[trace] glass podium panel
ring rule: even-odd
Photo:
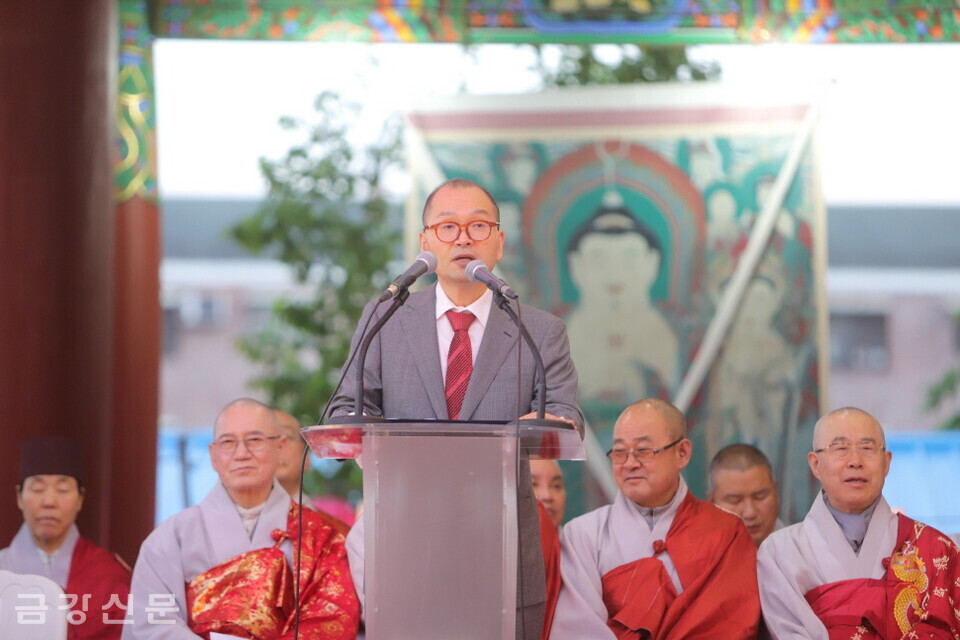
[[[405,421],[347,417],[334,424],[305,428],[302,433],[316,456],[326,458],[361,458],[364,471],[364,568],[366,637],[370,640],[483,640],[515,638],[518,538],[516,491],[518,458],[583,459],[585,455],[578,431],[564,422],[527,420],[509,423],[445,421]]]

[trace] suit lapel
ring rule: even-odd
[[[421,296],[411,296],[403,309],[404,313],[400,314],[404,335],[414,359],[419,376],[435,415],[440,418],[447,418],[446,402],[439,357],[439,346],[436,328],[436,285],[434,285]],[[392,375],[408,375],[408,372],[392,372]]]
[[[513,348],[519,335],[518,331],[504,311],[498,307],[494,301],[469,383],[461,410],[460,418],[466,420],[471,419],[478,406]]]

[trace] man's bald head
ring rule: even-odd
[[[299,493],[302,476],[311,465],[309,453],[305,458],[304,454],[307,446],[300,432],[302,424],[293,415],[278,409],[274,409],[274,414],[278,422],[280,435],[286,439],[287,445],[281,455],[279,465],[276,472],[276,477],[287,492],[296,498]]]
[[[806,455],[812,474],[821,482],[826,499],[830,505],[843,512],[853,514],[862,513],[881,496],[886,476],[889,472],[892,454],[886,450],[883,430],[878,420],[865,411],[852,407],[845,407],[826,414],[814,425],[813,450]]]
[[[715,455],[709,466],[709,478],[711,489],[715,484],[716,474],[722,470],[730,470],[743,472],[758,467],[764,470],[773,481],[774,475],[771,463],[765,454],[757,448],[749,444],[737,443],[723,448]]]
[[[693,445],[685,437],[686,424],[682,413],[670,404],[658,399],[646,399],[633,404],[623,411],[615,424],[613,434],[613,447],[609,454],[613,467],[614,476],[620,490],[626,498],[643,507],[653,508],[665,505],[673,498],[679,486],[681,469],[689,463]]]
[[[279,409],[274,409],[273,411],[281,433],[287,436],[292,441],[291,444],[299,444],[306,445],[300,433],[302,426],[299,420],[291,414]]]
[[[829,425],[840,421],[845,421],[849,418],[868,421],[874,425],[879,436],[879,444],[885,447],[885,435],[882,426],[876,418],[866,411],[856,407],[843,407],[832,411],[824,415],[815,423],[812,441],[812,447],[814,450],[827,447],[831,442],[823,442],[827,439],[824,435]]]
[[[214,426],[214,439],[209,446],[211,462],[230,498],[238,505],[244,508],[250,508],[264,502],[270,494],[281,453],[285,450],[286,442],[280,435],[277,421],[273,410],[262,403],[249,398],[241,398],[230,403],[217,416]]]
[[[240,398],[231,402],[223,408],[216,418],[214,425],[214,439],[217,438],[223,427],[224,422],[240,413],[247,415],[256,415],[258,422],[268,436],[280,435],[279,424],[273,410],[263,403],[251,398]],[[245,410],[240,412],[237,410]]]
[[[667,430],[666,434],[671,442],[686,436],[686,421],[684,415],[672,404],[656,398],[648,398],[637,402],[629,406],[622,412],[614,426],[614,438],[616,438],[617,426],[635,420],[639,415],[652,410],[659,414],[664,422]]]
[[[719,451],[710,463],[708,500],[717,505],[740,516],[753,540],[758,547],[776,527],[780,505],[777,486],[771,465],[765,454],[755,447],[747,444],[733,444]]]

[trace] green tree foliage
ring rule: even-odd
[[[559,60],[555,63],[547,63],[542,48],[538,47],[539,72],[543,75],[545,88],[599,85],[686,81],[718,80],[721,74],[720,66],[715,62],[701,62],[689,60],[686,47],[651,47],[635,45],[569,45],[561,47]]]
[[[947,370],[941,377],[928,387],[924,404],[924,410],[930,412],[937,410],[942,406],[956,401],[960,396],[960,366],[956,366]],[[941,429],[952,430],[960,430],[960,411],[945,419],[941,424]],[[956,315],[955,322],[960,324],[960,314]]]
[[[277,161],[261,159],[260,168],[269,185],[268,195],[256,212],[233,228],[230,233],[242,246],[255,253],[268,253],[290,266],[297,281],[308,286],[311,294],[303,299],[279,299],[273,305],[271,322],[262,331],[241,338],[237,346],[245,356],[260,366],[260,372],[250,385],[264,391],[270,404],[297,416],[305,424],[315,424],[337,382],[339,372],[348,355],[350,337],[365,304],[391,281],[388,268],[399,252],[401,219],[396,204],[389,202],[381,187],[385,175],[400,164],[400,121],[387,120],[377,141],[358,149],[349,139],[350,127],[355,126],[360,108],[343,102],[335,93],[322,93],[315,102],[316,124],[285,117],[281,122],[282,128],[302,134],[302,140]],[[304,481],[306,491],[347,493],[346,488],[359,487],[359,471],[353,464],[327,465],[330,475],[314,473]]]

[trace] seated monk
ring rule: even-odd
[[[310,455],[307,451],[307,445],[301,434],[302,424],[292,415],[279,409],[274,409],[274,413],[277,419],[281,435],[286,439],[286,445],[280,450],[280,459],[276,473],[276,477],[285,491],[289,494],[294,501],[300,503],[302,489],[301,485],[303,476],[310,468]],[[349,533],[350,527],[347,523],[311,505],[310,500],[311,496],[304,493],[302,497],[306,507],[314,511],[338,532],[345,536]]]
[[[895,514],[881,494],[892,456],[886,449],[883,428],[873,416],[857,408],[842,408],[823,416],[814,427],[813,451],[808,454],[809,467],[823,487],[803,521],[771,534],[760,548],[758,570],[764,618],[771,635],[778,639],[861,640],[884,639],[951,639],[960,637],[960,560],[957,548],[947,536],[906,516]]]
[[[216,419],[209,457],[220,479],[203,501],[170,518],[155,529],[143,544],[133,573],[131,606],[123,638],[139,640],[171,640],[207,638],[211,632],[258,640],[287,640],[293,638],[297,626],[299,638],[350,639],[357,635],[359,607],[346,558],[343,536],[309,509],[300,509],[275,478],[281,448],[286,446],[273,411],[257,401],[242,398],[229,404]]]
[[[756,579],[756,552],[753,542],[740,518],[692,496],[680,472],[689,462],[693,444],[685,437],[686,423],[681,412],[666,402],[649,398],[626,408],[614,426],[613,449],[608,453],[619,490],[614,503],[574,519],[566,524],[561,535],[561,563],[562,585],[550,635],[551,640],[615,639],[626,640],[737,640],[756,637],[761,612]]]
[[[565,513],[566,493],[563,471],[556,460],[530,460],[531,478],[534,494],[548,514],[551,521],[557,528],[561,527]]]
[[[549,637],[553,617],[561,585],[560,566],[559,528],[563,520],[565,510],[566,494],[563,472],[556,460],[531,460],[530,465],[532,486],[537,499],[540,518],[541,547],[543,552],[546,583],[545,616],[541,636],[544,640]]]
[[[51,579],[64,590],[64,601],[45,603],[51,607],[70,606],[67,640],[116,640],[120,638],[130,584],[130,570],[112,554],[80,536],[75,520],[82,508],[84,495],[81,444],[70,439],[49,437],[27,440],[22,444],[20,482],[17,486],[17,502],[25,521],[7,549],[0,550],[0,569],[20,574],[35,574]],[[18,626],[18,620],[4,621],[3,631],[7,632]],[[25,606],[35,601],[24,601]]]
[[[724,447],[714,457],[709,466],[709,490],[706,498],[716,505],[740,516],[757,547],[773,532],[786,526],[778,517],[780,505],[778,489],[770,461],[764,453],[752,445],[740,443]]]

